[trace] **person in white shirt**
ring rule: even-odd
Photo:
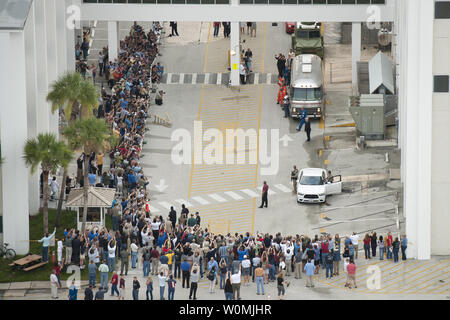
[[[247,73],[245,68],[242,62],[241,62],[239,66],[239,72],[240,76],[241,84],[246,84],[246,73]]]
[[[284,253],[285,257],[286,271],[286,276],[290,276],[292,269],[291,271],[292,265],[292,258],[294,250],[293,246],[288,246],[290,247],[286,247],[286,251]]]
[[[231,277],[231,281],[233,292],[233,300],[241,300],[240,295],[241,276],[241,271],[240,269],[239,272],[232,275]],[[242,266],[240,266],[240,268],[241,270]]]
[[[54,269],[53,272],[50,276],[51,291],[51,295],[52,299],[58,299],[58,290],[59,284],[58,279],[56,275],[56,271]]]
[[[241,266],[243,278],[243,282],[244,286],[249,285],[250,277],[250,273],[251,263],[246,254],[244,257],[244,259],[241,263]]]
[[[139,248],[136,244],[134,239],[133,242],[130,246],[131,252],[131,257],[132,267],[133,269],[136,268],[136,265],[138,261],[138,252]]]
[[[116,260],[115,257],[116,245],[115,240],[110,240],[108,244],[108,266],[110,271],[115,271]]]
[[[354,231],[350,237],[351,240],[354,248],[355,254],[355,259],[359,258],[358,257],[358,245],[359,237]]]
[[[167,279],[163,272],[159,272],[161,273],[158,275],[160,291],[160,300],[164,300],[164,295],[166,279]]]
[[[58,240],[57,245],[57,259],[58,263],[61,263],[62,261],[63,246],[63,242],[60,240]]]

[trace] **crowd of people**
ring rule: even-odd
[[[286,289],[292,283],[286,279],[293,275],[296,280],[306,277],[306,287],[314,287],[314,277],[323,269],[327,278],[338,276],[342,269],[348,275],[346,287],[356,287],[356,260],[358,256],[359,237],[355,233],[345,237],[326,235],[310,237],[305,235],[285,236],[280,234],[215,234],[202,224],[199,212],[192,213],[183,203],[179,215],[173,206],[167,216],[156,215],[149,210],[149,195],[146,190],[149,180],[144,174],[140,162],[146,119],[150,113],[150,94],[153,84],[157,84],[162,75],[161,68],[151,67],[158,53],[156,34],[151,30],[147,33],[134,22],[129,35],[120,44],[119,59],[100,68],[102,74],[117,74],[110,83],[111,95],[102,90],[102,102],[98,112],[98,116],[104,116],[114,132],[120,139],[118,146],[110,152],[110,169],[103,170],[103,154],[81,155],[78,161],[77,183],[83,185],[83,157],[89,156],[89,184],[116,189],[116,197],[108,211],[112,218],[112,229],[99,228],[88,225],[85,232],[73,229],[64,231],[64,239],[57,241],[57,259],[50,279],[53,298],[57,298],[57,288],[61,286],[60,275],[63,269],[72,264],[88,269],[89,286],[85,291],[85,300],[102,300],[110,285],[111,293],[121,299],[125,298],[126,279],[129,269],[142,269],[146,298],[153,300],[153,275],[158,278],[159,299],[164,300],[166,292],[168,300],[173,300],[177,284],[188,291],[188,298],[196,300],[199,280],[203,278],[209,280],[209,293],[214,293],[218,285],[227,300],[241,300],[240,288],[256,281],[256,295],[265,294],[265,284],[276,282],[279,300],[284,297]],[[390,233],[384,237],[375,233],[365,236],[363,241],[366,260],[379,255],[379,259],[398,259],[399,247],[402,252],[402,260],[406,259],[407,238],[393,240]],[[141,284],[135,276],[132,283],[132,298],[138,301]],[[69,290],[69,299],[76,300],[78,289],[73,282]],[[41,239],[46,249],[53,234]],[[100,273],[100,285],[95,294],[96,279]],[[120,260],[120,273],[116,263]]]

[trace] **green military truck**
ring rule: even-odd
[[[323,60],[324,54],[324,42],[323,37],[321,33],[321,23],[311,22],[298,22],[292,37],[292,48],[294,51],[295,55],[306,54],[314,54],[318,56]]]

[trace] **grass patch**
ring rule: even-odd
[[[51,261],[52,252],[54,251],[56,257],[56,245],[53,247],[49,247],[49,264],[34,270],[26,272],[12,269],[9,265],[12,262],[4,258],[0,258],[0,282],[13,282],[36,281],[49,281],[53,268]],[[30,234],[30,249],[28,253],[42,255],[42,243],[38,243],[37,240],[41,239],[44,235],[43,228],[43,213],[41,209],[39,214],[35,216],[30,216],[29,222]],[[56,240],[63,239],[65,228],[71,229],[76,227],[77,216],[76,211],[68,211],[62,210],[60,221],[60,226],[56,231]],[[56,216],[56,209],[49,209],[48,216],[49,224],[49,232],[52,233],[55,224]],[[88,280],[88,271],[86,267],[84,270],[81,270],[81,280]],[[106,214],[106,225],[108,229],[111,229],[112,225],[111,217]],[[71,273],[61,272],[61,280],[65,280],[73,274]],[[24,257],[26,255],[18,255],[14,260]],[[100,276],[98,273],[97,281],[100,281]],[[87,253],[86,255],[86,262],[88,263]]]

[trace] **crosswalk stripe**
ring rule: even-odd
[[[228,191],[224,193],[226,194],[232,198],[236,200],[241,200],[244,198],[242,197],[238,194],[234,192],[230,191]]]
[[[209,194],[209,198],[210,197],[215,200],[219,202],[224,202],[228,201],[219,195],[215,193],[212,194]]]
[[[222,80],[222,73],[218,73],[217,76],[217,80],[216,84],[219,85],[221,84]]]
[[[266,84],[271,84],[271,78],[272,74],[271,73],[267,73]]]
[[[184,82],[184,73],[181,73],[180,75],[179,84],[183,84]]]
[[[259,73],[255,73],[254,76],[254,84],[259,84]]]
[[[170,208],[172,205],[170,203],[166,202],[162,201],[164,202],[159,202],[159,206],[160,205],[168,210],[170,210]]]
[[[196,84],[197,77],[197,73],[193,73],[192,76],[192,80],[191,84]]]
[[[187,201],[183,199],[177,199],[179,200],[174,200],[181,205],[181,204],[185,204],[186,207],[193,207],[193,205]]]
[[[269,195],[272,195],[277,193],[269,189],[268,192]],[[258,187],[259,190],[262,191],[262,187]]]
[[[209,84],[210,73],[205,73],[205,77],[204,84]]]
[[[168,73],[167,76],[167,82],[165,83],[170,84],[171,83],[172,73]]]
[[[248,189],[242,189],[244,190],[240,190],[244,193],[250,196],[251,197],[257,197],[260,195],[258,194],[252,190]]]
[[[210,203],[211,202],[209,202],[201,197],[197,196],[196,197],[192,197],[192,199],[198,202],[202,205],[206,205]]]
[[[291,192],[292,190],[281,184],[278,184],[273,186],[275,187],[281,191],[284,192]]]
[[[154,213],[159,212],[161,211],[159,209],[155,208],[154,207],[149,205],[148,207],[149,207],[150,212]]]

